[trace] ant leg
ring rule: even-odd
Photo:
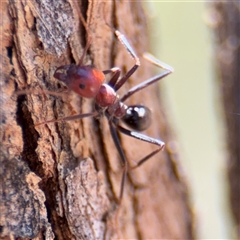
[[[143,59],[144,58],[148,61],[154,65],[163,69],[168,70],[172,72],[174,71],[174,68],[167,64],[162,62],[155,57],[151,54],[147,52],[146,51],[143,55]]]
[[[134,60],[135,62],[134,66],[115,84],[114,85],[114,90],[116,91],[121,88],[121,87],[130,77],[137,69],[140,65],[140,61],[130,44],[124,35],[117,30],[116,30],[109,25],[111,24],[108,24],[105,17],[107,15],[103,14],[106,25],[111,29],[112,29],[120,42],[125,48],[129,53]]]
[[[57,119],[50,120],[43,122],[35,124],[35,126],[37,126],[48,123],[53,123],[63,121],[69,121],[77,119],[80,119],[88,117],[96,117],[98,114],[98,112],[91,112],[93,113],[79,114],[70,116]]]
[[[115,33],[121,43],[130,54],[131,56],[135,61],[135,65],[119,80],[114,87],[115,91],[117,91],[130,77],[137,69],[140,65],[140,61],[139,59],[132,48],[128,41],[123,34],[122,34],[117,30],[115,30]]]
[[[172,67],[162,62],[157,59],[152,55],[148,53],[145,53],[143,56],[144,58],[156,66],[157,66],[165,70],[165,71],[143,82],[130,89],[128,92],[121,97],[120,101],[124,101],[123,102],[127,99],[132,95],[137,92],[158,81],[162,79],[166,76],[173,72],[174,70]]]
[[[126,135],[142,141],[148,142],[149,143],[154,144],[158,146],[158,149],[145,156],[145,157],[138,161],[136,166],[130,168],[130,170],[132,170],[138,167],[144,163],[145,162],[164,148],[165,144],[165,143],[160,140],[153,138],[150,137],[146,135],[136,132],[129,130],[124,128],[119,125],[118,124],[117,128],[120,132]]]
[[[123,195],[124,187],[126,179],[128,168],[128,163],[126,159],[125,155],[121,146],[119,138],[117,134],[116,128],[114,126],[111,120],[109,120],[109,123],[111,135],[119,153],[123,164],[123,171],[122,175],[121,186],[119,198],[119,204],[121,204],[122,199]]]
[[[38,95],[42,94],[44,97],[46,94],[58,97],[61,97],[68,96],[69,90],[70,89],[64,89],[57,91],[59,92],[48,91],[50,90],[34,89],[25,89],[21,90],[17,90],[11,95],[14,96],[29,95],[31,94]]]
[[[113,73],[113,75],[109,81],[108,84],[109,85],[114,88],[115,85],[120,75],[121,71],[121,69],[117,67],[113,67],[115,68],[112,68],[108,70],[105,70],[104,69],[103,74],[107,75],[105,74]]]
[[[22,90],[18,90],[13,93],[13,95],[17,95],[18,96],[23,95],[34,94],[38,95],[39,94],[48,94],[53,96],[62,97],[64,93],[65,94],[66,94],[70,91],[66,89],[65,89],[58,92],[54,92],[47,90],[35,90],[29,89],[26,89]]]

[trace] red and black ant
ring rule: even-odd
[[[137,85],[129,90],[121,97],[118,96],[117,92],[137,69],[140,65],[140,61],[125,36],[117,30],[114,30],[115,34],[120,42],[130,54],[135,61],[134,65],[124,76],[120,77],[121,69],[117,67],[102,71],[91,66],[83,65],[83,60],[89,48],[91,40],[88,31],[85,21],[80,13],[81,21],[85,27],[88,37],[86,46],[78,64],[77,65],[73,64],[58,67],[54,73],[54,77],[65,84],[71,90],[83,97],[91,99],[95,99],[95,110],[94,112],[70,116],[55,120],[51,120],[36,124],[37,125],[48,123],[71,120],[89,117],[98,117],[105,115],[108,120],[111,134],[122,161],[123,167],[123,173],[121,183],[121,188],[119,198],[119,203],[122,200],[126,175],[129,169],[127,161],[118,136],[118,131],[126,135],[142,141],[157,145],[158,147],[156,150],[147,155],[137,162],[136,166],[130,168],[131,170],[136,168],[141,165],[164,148],[165,143],[162,141],[137,132],[135,131],[142,131],[148,128],[151,124],[150,109],[143,105],[133,105],[129,106],[124,103],[129,97],[152,84],[157,82],[169,74],[173,72],[173,68],[161,62],[148,53],[144,53],[143,57],[150,62],[164,70],[165,71]],[[106,74],[113,74],[108,83],[104,83]],[[120,125],[121,120],[123,122],[133,130],[126,129]]]

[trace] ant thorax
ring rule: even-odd
[[[102,109],[105,108],[105,111],[107,111],[107,115],[111,117],[113,117],[120,118],[124,116],[128,107],[124,103],[119,100],[119,97],[116,92],[112,87],[107,84],[102,84],[100,87],[98,94],[96,96],[96,105]]]
[[[115,91],[112,87],[107,84],[102,84],[100,87],[96,96],[96,104],[101,107],[104,108],[104,107],[108,107],[115,103],[116,99],[117,99],[117,95]]]

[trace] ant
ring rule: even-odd
[[[156,139],[140,133],[138,131],[146,130],[151,124],[151,113],[150,109],[143,105],[134,105],[128,106],[125,102],[129,97],[152,84],[157,82],[173,72],[173,68],[161,62],[148,53],[144,53],[143,57],[150,62],[158,67],[159,67],[165,70],[163,72],[139,84],[127,91],[124,95],[120,97],[117,92],[138,68],[141,65],[139,59],[125,36],[117,30],[113,31],[120,42],[128,52],[135,62],[134,66],[127,72],[124,76],[120,77],[121,69],[117,67],[102,71],[91,66],[87,65],[83,65],[83,60],[90,46],[91,38],[86,23],[81,14],[79,14],[80,19],[86,30],[87,36],[87,42],[78,64],[73,64],[61,66],[56,69],[53,76],[57,79],[62,82],[71,90],[83,97],[95,100],[95,111],[88,113],[75,115],[53,120],[46,121],[35,125],[36,126],[43,124],[78,119],[88,117],[94,117],[98,118],[104,115],[108,119],[111,135],[121,158],[123,167],[120,192],[118,201],[121,203],[123,195],[127,172],[136,168],[141,165],[164,148],[165,144],[163,141]],[[158,148],[138,161],[136,166],[130,168],[119,140],[118,132],[122,133],[133,138],[156,145]],[[112,75],[108,83],[104,83],[106,74],[112,74]],[[119,124],[123,122],[133,130],[126,129]]]

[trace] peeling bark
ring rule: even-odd
[[[67,122],[52,123],[35,126],[39,122],[92,111],[94,101],[82,98],[73,93],[64,94],[65,87],[52,76],[57,67],[79,61],[86,43],[86,31],[80,22],[77,7],[79,7],[86,18],[92,38],[91,46],[84,63],[93,65],[99,69],[105,70],[115,66],[120,67],[124,73],[133,66],[133,61],[125,49],[116,39],[113,32],[106,24],[105,20],[115,28],[124,33],[140,58],[141,67],[122,88],[119,94],[154,75],[152,66],[142,59],[141,55],[147,48],[146,20],[139,1],[108,1],[103,4],[99,1],[84,1],[80,3],[69,1],[12,1],[1,2],[1,14],[2,18],[1,85],[1,167],[0,177],[2,197],[0,204],[1,213],[0,221],[2,237],[45,239],[104,239],[123,238],[148,239],[152,238],[193,239],[193,220],[184,176],[178,164],[179,158],[174,138],[165,115],[165,110],[160,101],[161,95],[155,85],[133,96],[127,103],[142,103],[151,108],[153,112],[153,124],[145,133],[153,137],[163,139],[166,143],[165,150],[132,172],[128,173],[122,204],[118,207],[118,199],[122,172],[121,161],[111,137],[106,119],[97,120],[92,118],[81,119]],[[122,146],[131,165],[156,148],[154,146],[120,135]],[[23,95],[15,94],[22,90],[30,93]],[[58,97],[50,92],[60,93]]]

